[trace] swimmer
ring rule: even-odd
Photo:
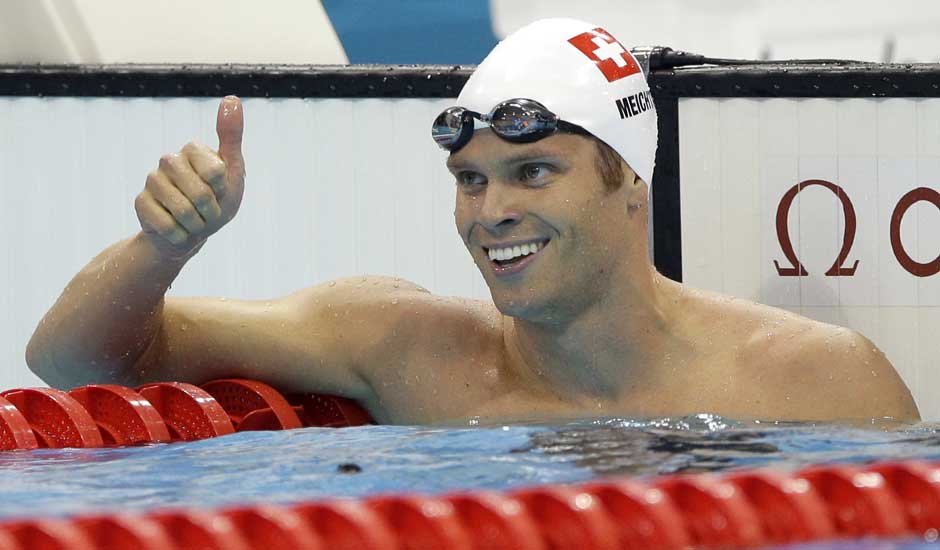
[[[688,287],[663,277],[651,264],[647,238],[649,198],[657,136],[656,115],[644,74],[616,40],[593,25],[568,18],[532,23],[500,43],[471,76],[454,106],[433,121],[432,138],[449,153],[446,163],[456,182],[455,226],[491,291],[492,302],[434,296],[416,284],[385,277],[358,277],[319,284],[270,301],[164,297],[173,280],[210,237],[237,215],[245,184],[245,161],[242,155],[243,109],[236,97],[222,99],[217,120],[218,151],[194,142],[162,158],[134,202],[142,231],[104,250],[76,275],[37,328],[27,347],[30,370],[55,387],[111,382],[133,386],[152,381],[204,382],[221,376],[262,379],[284,391],[329,393],[356,399],[381,423],[495,422],[610,416],[670,416],[709,412],[736,419],[837,420],[884,418],[915,421],[919,415],[909,391],[884,355],[863,335],[778,309]]]

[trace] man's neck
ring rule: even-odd
[[[543,387],[565,401],[602,403],[616,400],[628,393],[632,386],[643,383],[650,376],[649,367],[654,364],[654,359],[667,351],[674,327],[671,321],[675,295],[680,288],[650,268],[648,272],[630,276],[621,284],[611,285],[616,291],[598,300],[588,308],[563,324],[546,325],[515,318],[508,318],[504,337],[510,357],[524,375],[541,382]]]

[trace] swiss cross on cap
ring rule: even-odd
[[[567,41],[593,61],[609,82],[613,82],[641,71],[636,61],[618,41],[604,29],[599,27],[578,35]]]

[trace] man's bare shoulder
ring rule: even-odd
[[[742,300],[735,300],[727,303],[737,317],[738,331],[742,337],[736,370],[743,376],[756,382],[767,403],[780,411],[779,417],[824,420],[846,420],[890,417],[897,420],[918,420],[919,414],[908,389],[885,355],[867,338],[855,330],[818,321],[781,309]]]
[[[714,345],[709,356],[724,359],[721,369],[729,369],[742,395],[741,415],[785,419],[842,420],[889,417],[901,420],[917,420],[918,412],[908,389],[886,357],[871,341],[856,331],[811,319],[793,312],[709,291],[686,290],[688,300],[696,306],[683,309],[691,313],[691,333]]]

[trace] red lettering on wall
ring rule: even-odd
[[[786,192],[778,206],[776,217],[776,228],[778,241],[785,256],[791,267],[780,267],[778,261],[773,260],[779,276],[807,276],[808,272],[798,260],[790,237],[788,225],[788,214],[793,202],[798,194],[807,187],[817,185],[827,188],[838,197],[842,205],[845,222],[841,250],[833,265],[826,271],[825,276],[853,276],[859,263],[857,259],[852,267],[847,267],[843,265],[851,251],[856,233],[856,216],[853,204],[840,186],[831,182],[823,180],[811,179],[796,184]]]
[[[890,224],[890,240],[895,257],[905,270],[918,277],[927,277],[940,273],[940,256],[928,263],[920,263],[911,258],[904,248],[900,235],[901,222],[908,209],[914,204],[921,201],[930,202],[940,210],[940,193],[930,188],[920,187],[909,192],[900,199],[893,212]]]

